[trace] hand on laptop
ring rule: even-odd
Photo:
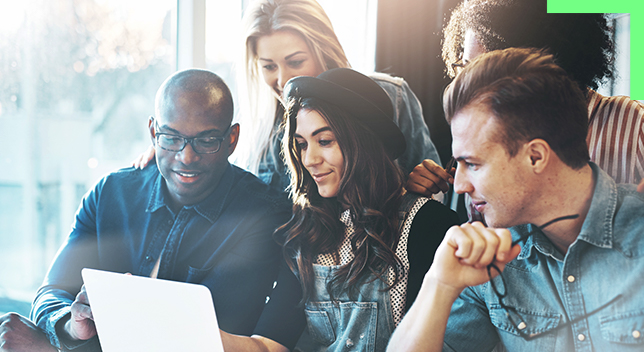
[[[53,352],[57,351],[50,343],[45,334],[28,319],[16,313],[8,313],[0,317],[0,352]]]
[[[96,330],[91,309],[89,303],[84,285],[83,285],[71,307],[71,318],[66,323],[64,329],[71,339],[76,340],[87,340],[96,335]]]

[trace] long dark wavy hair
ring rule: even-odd
[[[344,226],[339,219],[343,209],[349,209],[355,229],[351,244],[355,258],[349,263],[341,267],[327,284],[327,289],[332,298],[342,293],[354,294],[370,272],[387,284],[387,272],[390,267],[394,269],[395,279],[392,285],[386,285],[389,290],[400,280],[403,268],[394,250],[399,240],[398,213],[403,191],[403,174],[395,162],[388,154],[381,141],[371,130],[338,107],[315,98],[297,98],[289,101],[284,126],[283,152],[291,177],[289,189],[293,202],[293,217],[277,231],[284,231],[284,255],[291,269],[299,277],[303,291],[303,303],[314,296],[314,281],[313,264],[319,254],[331,253],[339,263],[339,248],[345,238]],[[334,134],[344,158],[344,170],[336,198],[321,198],[314,180],[303,165],[299,148],[294,137],[298,112],[303,109],[316,111],[321,114]]]

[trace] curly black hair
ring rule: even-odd
[[[464,38],[466,30],[472,30],[480,44],[488,51],[514,47],[526,47],[545,48],[555,56],[557,62],[579,85],[584,91],[586,87],[596,89],[604,80],[613,78],[614,45],[610,29],[604,14],[561,14],[547,13],[547,0],[469,0],[457,6],[443,32],[442,57],[446,65],[446,72],[451,77],[456,76],[452,65],[462,59]]]

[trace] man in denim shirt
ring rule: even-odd
[[[642,351],[644,347],[644,215],[644,195],[637,193],[635,185],[618,185],[604,172],[590,162],[585,141],[587,125],[585,100],[577,85],[554,62],[553,57],[535,49],[508,49],[484,54],[471,62],[445,91],[444,108],[452,129],[454,155],[458,163],[455,179],[456,192],[470,194],[476,207],[484,216],[489,228],[477,222],[450,229],[437,253],[416,300],[389,343],[390,351],[491,351],[498,345],[509,351]]]
[[[187,70],[176,73],[165,81],[157,93],[155,115],[149,119],[149,132],[156,150],[156,162],[143,169],[128,168],[117,171],[102,179],[83,199],[70,235],[59,251],[33,303],[31,318],[46,334],[51,344],[63,350],[86,351],[100,350],[81,276],[81,269],[85,267],[206,285],[211,291],[221,329],[226,332],[248,335],[252,334],[277,274],[280,249],[272,237],[273,231],[290,217],[290,205],[281,190],[273,190],[251,174],[229,164],[228,157],[234,151],[239,135],[239,124],[232,125],[233,104],[230,92],[223,81],[212,72],[201,70]],[[141,319],[144,324],[145,317],[123,317],[123,319]]]

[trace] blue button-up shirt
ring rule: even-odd
[[[54,345],[61,346],[55,325],[70,314],[70,306],[82,286],[81,269],[87,267],[117,272],[129,272],[135,275],[149,276],[158,259],[161,258],[158,277],[177,281],[203,284],[211,290],[220,328],[228,332],[248,335],[252,334],[277,274],[281,252],[272,235],[275,229],[287,221],[291,213],[289,202],[283,193],[270,188],[254,176],[229,164],[216,189],[204,200],[196,205],[183,207],[175,215],[170,207],[170,201],[164,181],[154,162],[143,170],[131,168],[120,170],[105,177],[83,199],[70,235],[59,251],[34,301],[31,317],[47,334]],[[96,350],[96,345],[91,340],[77,350]],[[62,344],[64,349],[76,346]]]
[[[518,257],[507,265],[504,271],[507,295],[503,303],[516,309],[524,320],[514,320],[526,334],[533,334],[549,331],[561,324],[583,316],[608,302],[619,294],[624,296],[604,309],[570,326],[540,336],[530,341],[525,341],[510,322],[489,283],[466,289],[453,305],[446,332],[444,351],[491,351],[499,341],[509,351],[644,351],[644,195],[636,192],[634,185],[617,185],[607,174],[591,163],[596,185],[589,211],[577,239],[569,248],[565,255],[561,254],[543,234],[531,225],[511,228],[514,237],[534,229],[538,232],[527,240]],[[501,278],[497,277],[495,282],[500,285]]]

